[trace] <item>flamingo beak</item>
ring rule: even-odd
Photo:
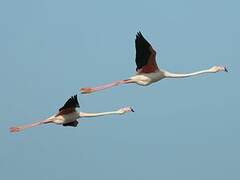
[[[229,72],[226,66],[224,66],[224,70],[225,72]]]
[[[136,112],[132,109],[134,108],[130,108],[131,111],[134,112]]]

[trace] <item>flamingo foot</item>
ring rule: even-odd
[[[15,133],[22,131],[23,129],[19,127],[11,127],[10,130],[10,132]]]
[[[81,88],[80,91],[82,94],[89,94],[95,92],[96,90],[92,88]]]

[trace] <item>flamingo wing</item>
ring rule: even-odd
[[[73,96],[67,100],[67,101],[64,105],[64,106],[60,108],[58,114],[56,116],[62,115],[64,114],[68,114],[74,112],[75,112],[75,108],[80,107],[79,104],[77,97],[77,95],[76,95],[74,96]]]
[[[150,43],[145,39],[141,33],[142,32],[138,32],[136,36],[135,43],[136,52],[136,56],[135,60],[137,67],[136,69],[138,73],[151,73],[156,71],[159,70],[159,69],[156,62],[156,52],[152,47]]]
[[[75,121],[63,124],[63,126],[68,126],[77,127],[77,126],[79,122],[76,120]]]

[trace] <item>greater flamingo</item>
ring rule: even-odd
[[[123,114],[131,111],[134,112],[134,110],[130,107],[125,107],[118,110],[109,112],[93,113],[78,112],[76,109],[76,108],[80,107],[78,102],[77,95],[73,96],[69,99],[67,101],[64,105],[64,106],[60,108],[58,113],[44,120],[37,122],[31,124],[13,127],[10,128],[10,131],[14,133],[19,132],[25,129],[30,128],[41,125],[45,124],[52,123],[65,126],[69,126],[76,127],[78,124],[77,118],[88,117],[92,117],[108,115],[115,114],[121,115]]]
[[[152,47],[149,42],[145,39],[141,33],[142,32],[138,32],[135,40],[136,56],[135,61],[137,66],[136,71],[137,71],[136,75],[133,76],[128,78],[128,79],[116,81],[109,84],[104,85],[95,87],[93,88],[90,87],[82,88],[80,90],[82,94],[87,94],[106,89],[123,84],[134,83],[138,84],[139,85],[146,86],[161,80],[165,78],[184,78],[188,77],[195,76],[207,73],[214,73],[223,71],[228,72],[227,68],[224,66],[214,66],[209,69],[199,71],[191,73],[182,74],[176,73],[172,73],[162,69],[159,69],[156,62],[156,52]]]

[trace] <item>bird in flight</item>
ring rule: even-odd
[[[82,94],[88,94],[117,86],[124,84],[128,84],[133,83],[143,86],[146,86],[161,80],[165,78],[183,78],[195,76],[208,73],[215,73],[223,71],[228,72],[226,66],[214,66],[208,69],[195,72],[191,73],[173,73],[159,68],[156,62],[156,52],[151,45],[143,36],[141,32],[138,32],[136,36],[135,42],[136,54],[135,60],[136,64],[136,71],[137,71],[136,75],[130,77],[124,80],[120,80],[107,84],[95,87],[89,87],[81,88],[80,90]]]
[[[77,97],[77,95],[73,96],[69,99],[67,101],[64,105],[64,106],[59,109],[58,113],[57,113],[50,117],[44,120],[39,121],[31,124],[13,127],[10,128],[10,132],[14,133],[19,132],[25,129],[30,128],[41,125],[46,124],[52,123],[60,125],[67,126],[77,127],[78,123],[80,123],[76,120],[83,117],[93,117],[109,115],[115,114],[117,115],[121,115],[131,111],[134,112],[134,110],[130,107],[125,107],[115,111],[107,112],[93,113],[79,112],[75,109],[80,107],[79,104]]]

